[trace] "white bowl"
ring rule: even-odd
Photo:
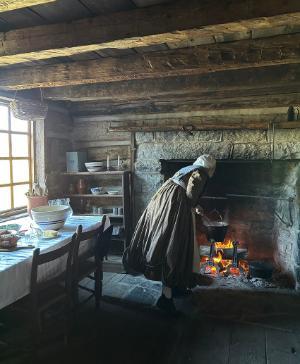
[[[99,172],[103,170],[103,168],[101,167],[87,167],[88,172],[92,172],[90,173],[95,172]]]
[[[103,166],[103,162],[86,162],[85,165],[87,167],[101,167]]]
[[[31,211],[32,217],[35,223],[43,230],[57,230],[63,227],[67,218],[71,215],[71,211],[70,206],[58,205],[56,206],[42,206],[34,208]]]
[[[85,166],[89,172],[98,172],[102,170],[103,168],[103,162],[89,162],[85,163]]]

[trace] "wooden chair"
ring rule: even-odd
[[[107,259],[109,249],[111,241],[113,229],[113,225],[110,225],[103,233],[100,238],[99,241],[98,247],[99,251],[98,252],[100,259],[100,297],[102,297],[103,281],[103,263],[104,257]]]
[[[76,241],[74,247],[73,274],[73,300],[75,308],[78,308],[79,304],[85,303],[94,297],[95,299],[95,306],[97,310],[100,305],[100,299],[101,295],[103,274],[102,271],[102,258],[100,254],[100,247],[106,219],[106,216],[104,215],[100,226],[93,230],[85,232],[81,231],[83,226],[79,225],[76,232]],[[91,293],[88,297],[81,302],[79,302],[79,289],[81,289]],[[88,278],[94,281],[94,289],[81,284],[80,283],[84,278]],[[90,240],[95,240],[87,250],[80,253],[80,248],[83,247],[84,243],[91,243]]]
[[[31,273],[30,294],[27,300],[29,307],[27,311],[29,310],[31,314],[31,322],[35,336],[36,342],[40,341],[40,336],[43,330],[42,319],[43,314],[52,307],[58,305],[62,307],[64,314],[65,322],[64,333],[65,343],[67,343],[69,333],[72,309],[72,258],[74,246],[76,239],[76,234],[74,234],[70,242],[59,248],[45,253],[41,253],[39,248],[34,250],[33,256]],[[64,267],[63,273],[49,278],[45,277],[43,280],[39,280],[38,268],[43,265],[59,259],[65,259],[66,261]]]

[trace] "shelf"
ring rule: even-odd
[[[113,233],[118,235],[113,235],[111,249],[110,253],[122,254],[127,245],[129,245],[131,237],[132,221],[132,213],[131,209],[132,199],[132,172],[129,170],[119,170],[113,169],[108,171],[104,169],[98,172],[90,172],[86,171],[80,172],[67,172],[65,171],[60,173],[61,179],[63,180],[62,184],[67,190],[66,182],[74,183],[82,177],[89,186],[91,181],[98,181],[98,185],[103,185],[105,194],[96,195],[92,194],[90,189],[86,188],[79,194],[76,189],[72,192],[66,191],[66,197],[70,198],[75,210],[83,211],[79,215],[91,216],[95,217],[105,215],[109,218],[113,227]],[[99,211],[91,208],[99,206],[107,209],[107,213],[100,214],[92,211]],[[118,194],[114,195],[107,194],[107,191],[117,191]],[[112,207],[117,207],[123,210],[113,210]],[[88,200],[91,207],[86,209],[86,205],[88,205]],[[122,212],[122,215],[116,214],[116,212]],[[92,183],[96,186],[96,182]]]
[[[81,216],[101,216],[105,215],[109,217],[110,218],[118,218],[123,219],[124,217],[124,215],[118,215],[107,213],[100,214],[86,213],[79,213],[77,214],[76,212],[76,215]]]
[[[107,171],[91,172],[65,172],[61,173],[61,175],[70,176],[85,176],[102,175],[122,175],[126,172],[127,172],[126,170],[118,171],[109,171],[105,170]]]
[[[71,198],[75,197],[80,198],[123,198],[123,195],[114,195],[104,194],[100,195],[86,194],[70,194],[72,195],[67,195],[67,197]]]

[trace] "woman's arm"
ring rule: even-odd
[[[204,191],[203,192],[204,189],[207,177],[204,173],[202,175],[200,171],[194,171],[191,175],[188,181],[187,186],[186,194],[189,199],[190,199],[192,207],[194,207],[199,203],[199,199]]]

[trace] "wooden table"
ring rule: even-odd
[[[11,252],[0,252],[0,309],[5,307],[25,296],[30,293],[30,277],[33,249],[22,249]],[[84,231],[88,231],[97,227],[101,222],[103,216],[72,216],[67,221],[64,227],[59,230],[59,236],[54,239],[40,239],[35,246],[40,248],[42,252],[46,252],[64,245],[69,242],[78,225],[82,225]],[[43,265],[40,273],[42,278],[43,276],[56,275],[63,271],[64,263],[63,261]],[[30,219],[26,218],[19,221],[15,220],[11,223],[30,223]],[[110,225],[109,219],[107,219],[105,229]]]

